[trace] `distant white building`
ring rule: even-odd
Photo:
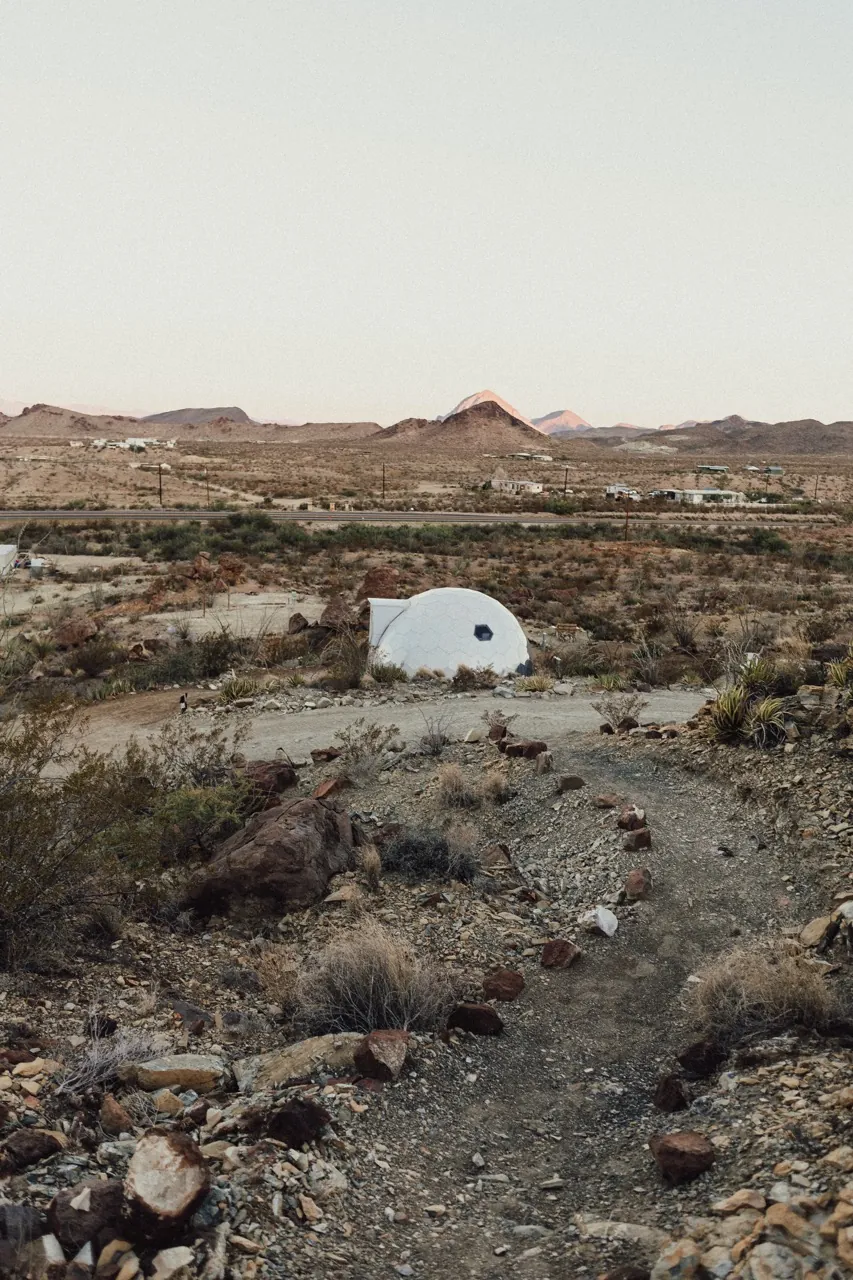
[[[605,487],[604,496],[611,499],[628,499],[634,501],[641,501],[641,495],[637,490],[623,485],[616,484]]]
[[[15,544],[0,544],[0,578],[10,574],[14,568],[18,549]]]
[[[708,488],[683,490],[673,489],[659,489],[650,492],[649,497],[654,498],[660,498],[670,502],[676,502],[691,505],[711,505],[734,506],[746,505],[747,500],[746,495],[738,491],[732,491]]]
[[[517,480],[508,477],[502,468],[497,468],[491,480],[491,488],[497,491],[517,495],[536,495],[543,493],[543,485],[538,482],[523,479]]]

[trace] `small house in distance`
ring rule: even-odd
[[[674,489],[659,489],[650,492],[649,497],[691,505],[704,505],[709,504],[727,506],[745,505],[747,501],[746,495],[738,491],[723,490],[709,488],[705,489],[682,490]]]
[[[396,664],[412,677],[420,670],[440,671],[452,677],[461,664],[472,668],[491,667],[497,675],[530,674],[531,668],[526,636],[515,616],[498,601],[480,592],[465,588],[437,588],[420,593],[408,599],[370,598],[369,641],[373,662]]]
[[[724,475],[729,473],[729,467],[725,465],[709,464],[701,464],[696,467],[697,474],[701,473],[716,474]]]
[[[502,468],[498,468],[492,476],[490,484],[493,490],[516,495],[537,495],[543,493],[543,485],[538,482],[520,479],[518,480],[510,479]]]

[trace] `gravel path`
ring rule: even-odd
[[[336,734],[361,717],[384,725],[396,724],[405,740],[416,741],[424,731],[424,716],[442,718],[450,735],[463,736],[471,727],[482,727],[482,713],[489,709],[499,709],[518,717],[512,728],[517,735],[555,741],[573,733],[596,729],[602,719],[591,705],[601,695],[579,692],[572,696],[504,699],[485,693],[429,699],[411,703],[378,703],[365,706],[341,706],[298,712],[249,712],[249,733],[241,749],[251,758],[271,758],[279,746],[293,757],[305,756],[312,748],[331,744]],[[86,742],[91,749],[108,750],[124,747],[131,737],[149,738],[177,713],[178,693],[157,693],[100,705],[90,713]],[[706,699],[701,691],[679,689],[651,692],[642,716],[645,721],[682,722],[692,716]],[[210,720],[203,711],[194,715],[200,725]]]

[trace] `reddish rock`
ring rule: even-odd
[[[542,950],[540,961],[541,967],[554,968],[568,968],[582,956],[581,948],[566,938],[556,938],[545,943]]]
[[[315,799],[322,800],[335,795],[353,786],[351,779],[345,775],[340,775],[324,781],[317,786],[312,794]]]
[[[628,732],[639,727],[639,723],[634,717],[626,716],[620,720],[616,726],[617,732]]]
[[[630,1264],[622,1264],[606,1273],[603,1280],[650,1280],[651,1274],[648,1268],[641,1267]]]
[[[66,1253],[73,1255],[101,1232],[109,1229],[116,1236],[120,1234],[123,1209],[123,1187],[121,1182],[116,1180],[103,1181],[94,1177],[90,1177],[58,1192],[48,1207],[47,1216],[51,1232],[56,1236]],[[74,1208],[71,1203],[80,1197],[83,1192],[88,1192],[88,1209]]]
[[[331,877],[353,868],[354,846],[352,825],[347,815],[336,811],[317,799],[302,798],[252,816],[243,829],[223,844],[212,860],[191,877],[181,900],[185,908],[193,908],[204,914],[227,909],[231,902],[257,897],[271,909],[300,910],[321,900],[327,892]]]
[[[646,826],[640,829],[627,831],[624,836],[623,841],[623,849],[627,852],[636,852],[651,847],[651,835],[650,831]]]
[[[399,591],[400,573],[398,569],[387,565],[379,565],[371,568],[367,571],[356,594],[356,600],[365,600],[370,598],[387,599],[398,599]]]
[[[271,808],[278,804],[280,794],[298,784],[298,776],[293,765],[286,761],[255,761],[246,765],[244,775],[249,784],[251,801],[254,808]]]
[[[489,727],[488,734],[488,739],[493,742],[499,742],[508,737],[508,726],[504,724],[494,724]]]
[[[298,634],[307,629],[309,625],[308,620],[298,611],[290,616],[288,623],[288,634],[293,635]]]
[[[704,1039],[693,1043],[677,1056],[677,1060],[684,1070],[694,1077],[700,1079],[705,1079],[716,1073],[726,1060],[728,1056],[725,1049],[716,1041],[708,1039]]]
[[[497,968],[486,975],[483,982],[483,994],[485,1000],[496,1000],[504,1002],[512,1002],[520,995],[525,986],[524,976],[519,972],[505,968]]]
[[[332,762],[341,756],[340,750],[330,746],[331,747],[312,749],[310,753],[313,761],[316,764]]]
[[[637,806],[632,804],[623,807],[617,819],[617,825],[620,829],[628,831],[640,829],[647,825],[645,810]]]
[[[58,625],[54,632],[54,639],[58,648],[73,648],[84,644],[98,634],[98,627],[92,619],[83,614],[76,613]]]
[[[354,1056],[355,1066],[362,1076],[385,1081],[397,1079],[405,1062],[410,1034],[404,1030],[374,1030],[366,1036],[355,1049]]]
[[[582,789],[586,784],[584,780],[579,775],[561,775],[558,782],[558,793],[562,794],[570,791]]]
[[[454,1009],[449,1016],[447,1024],[448,1029],[458,1029],[476,1035],[498,1035],[503,1031],[504,1025],[500,1016],[491,1005],[479,1003],[460,1003]]]
[[[529,759],[535,759],[539,754],[548,750],[547,743],[539,740],[511,740],[503,739],[498,743],[499,747],[509,757]]]
[[[602,735],[613,735],[615,731],[612,726],[608,723],[602,723],[599,727],[599,733]]]
[[[686,1109],[691,1102],[684,1081],[676,1073],[668,1073],[660,1078],[655,1089],[653,1100],[653,1104],[658,1110],[668,1113],[672,1113]]]
[[[99,1113],[99,1122],[105,1133],[116,1136],[123,1132],[133,1132],[134,1122],[126,1110],[111,1093],[107,1093],[103,1099]]]
[[[643,736],[647,739],[652,740],[657,740],[662,739],[664,735],[660,729],[656,728],[647,728],[645,731]]]
[[[593,803],[595,808],[606,810],[613,809],[617,807],[619,803],[619,797],[614,794],[603,794],[595,797]]]
[[[298,1150],[308,1143],[316,1141],[331,1122],[330,1113],[312,1099],[294,1098],[270,1109],[252,1109],[244,1113],[240,1121],[240,1128],[248,1132],[262,1134]]]
[[[623,890],[626,898],[630,901],[636,901],[646,898],[652,887],[652,877],[649,868],[636,868],[631,871],[626,878]]]
[[[217,575],[227,585],[233,586],[242,581],[245,576],[247,567],[245,562],[232,552],[222,552],[218,558]]]
[[[209,1172],[196,1142],[186,1134],[156,1128],[150,1130],[141,1138],[129,1163],[124,1190],[129,1211],[139,1233],[155,1240],[167,1238],[180,1230],[204,1198],[210,1185]]]
[[[691,1181],[710,1169],[715,1161],[715,1150],[709,1139],[702,1133],[686,1130],[663,1135],[654,1135],[649,1140],[649,1146],[665,1180],[673,1185]]]
[[[497,842],[487,845],[479,855],[480,864],[485,868],[492,869],[511,865],[508,845]]]
[[[52,1131],[28,1128],[17,1129],[7,1137],[0,1151],[0,1173],[22,1170],[54,1155],[67,1145],[65,1140],[58,1134]]]
[[[349,604],[341,595],[332,598],[324,608],[319,621],[321,627],[329,628],[336,631],[354,627],[357,621],[355,613]]]

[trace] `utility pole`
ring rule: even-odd
[[[818,488],[820,479],[820,475],[817,475],[815,479],[814,501],[816,501],[818,496]]]
[[[160,506],[163,506],[162,477],[162,464],[158,462],[158,475],[159,497]]]
[[[564,484],[563,495],[565,496],[567,495],[568,479],[568,467],[566,467],[564,477]]]
[[[625,525],[624,538],[625,542],[629,542],[629,525],[630,503],[630,499],[626,495],[625,502]]]
[[[210,493],[209,478],[209,474],[206,470],[205,475],[207,498],[207,504],[208,510],[210,507]]]
[[[386,485],[385,464],[383,461],[382,466],[382,499],[384,503],[386,493]]]

